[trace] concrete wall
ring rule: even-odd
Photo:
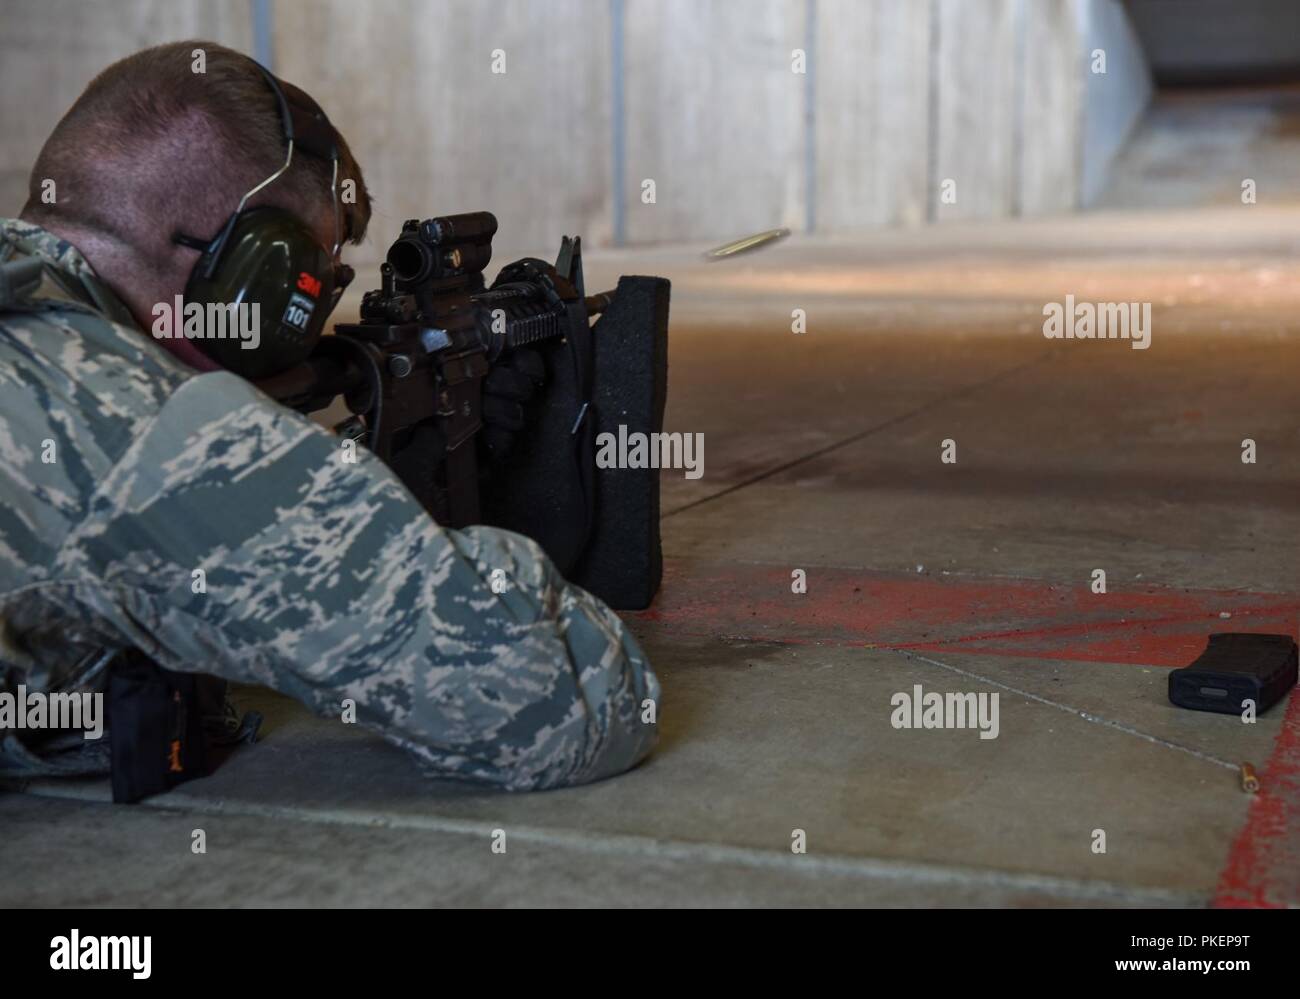
[[[817,229],[832,231],[865,226],[921,223],[927,219],[929,202],[930,92],[932,5],[927,2],[901,4],[890,0],[819,0],[814,6],[813,124],[815,153],[813,220]]]
[[[1149,102],[1153,89],[1151,74],[1143,49],[1125,9],[1117,0],[1088,0],[1079,7],[1079,31],[1088,61],[1085,73],[1084,115],[1080,131],[1081,205],[1087,207],[1095,202],[1104,188],[1112,161],[1124,144]],[[1105,72],[1093,72],[1093,52],[1105,53]]]
[[[996,217],[1012,214],[1017,201],[1016,125],[1021,109],[1017,93],[1022,74],[1019,29],[1024,7],[1024,0],[938,0],[933,45],[935,57],[931,72],[936,91],[932,98],[935,149],[931,175],[931,216],[939,219]]]
[[[1026,3],[1020,35],[1020,65],[1017,104],[1020,121],[1015,133],[1019,168],[1015,185],[1018,213],[1026,215],[1053,214],[1079,207],[1081,201],[1082,155],[1080,129],[1085,91],[1083,59],[1077,28],[1076,4]]]
[[[802,173],[804,76],[791,71],[791,51],[804,45],[804,4],[777,0],[628,0],[625,37],[627,156],[620,195],[627,206],[629,243],[724,237],[780,225],[800,226],[804,216],[805,178]],[[642,185],[647,178],[656,181],[656,203],[643,203]]]
[[[313,94],[345,135],[361,164],[376,203],[371,242],[391,240],[403,219],[487,208],[497,214],[501,227],[497,245],[552,257],[562,233],[578,233],[599,244],[611,240],[609,4],[598,0],[547,0],[543,9],[533,0],[438,0],[327,0],[274,0],[275,70]],[[504,51],[504,73],[493,71],[493,51]]]
[[[0,110],[6,138],[0,163],[0,211],[17,211],[25,191],[27,170],[45,134],[93,74],[109,61],[150,43],[195,35],[270,54],[277,72],[316,95],[357,151],[377,203],[372,243],[361,260],[375,257],[405,217],[490,207],[501,220],[500,250],[551,254],[561,232],[581,233],[593,244],[725,239],[777,225],[831,232],[883,225],[1069,211],[1079,204],[1108,160],[1084,152],[1115,149],[1134,118],[1134,95],[1109,76],[1099,90],[1086,76],[1085,45],[1097,32],[1114,39],[1114,0],[492,0],[133,0],[105,5],[77,0],[8,0],[0,32]],[[258,9],[270,13],[267,36],[253,27]],[[944,180],[955,182],[955,203],[942,199]],[[642,199],[645,180],[655,181],[654,203]],[[795,72],[795,50],[804,52],[807,72]],[[505,72],[493,72],[497,51],[504,52]]]

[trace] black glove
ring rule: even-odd
[[[481,439],[488,460],[496,464],[508,454],[514,444],[517,434],[525,428],[528,414],[546,381],[546,367],[541,355],[535,350],[520,348],[508,353],[491,367],[483,382],[482,417],[484,426]]]

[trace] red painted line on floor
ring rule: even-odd
[[[1251,800],[1246,823],[1231,847],[1227,861],[1220,875],[1214,905],[1222,907],[1286,907],[1300,904],[1300,688],[1294,688],[1288,698],[1283,722],[1268,761],[1259,772],[1260,790]]]
[[[666,563],[663,589],[653,609],[636,616],[665,624],[680,633],[795,644],[865,645],[939,653],[976,654],[1178,667],[1187,664],[1204,649],[1207,635],[1218,630],[1297,634],[1300,595],[1111,585],[1107,594],[1093,594],[1087,582],[1072,586],[1036,580],[988,579],[808,567],[806,594],[793,594],[791,568],[746,564],[715,564],[673,560]]]

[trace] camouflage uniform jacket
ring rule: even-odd
[[[282,691],[324,716],[341,717],[350,698],[357,720],[413,753],[437,774],[525,790],[585,782],[625,771],[648,753],[656,740],[657,679],[621,620],[596,598],[564,581],[536,544],[517,534],[481,526],[456,532],[438,527],[382,463],[360,449],[344,461],[338,438],[226,371],[196,373],[153,343],[75,247],[26,222],[0,219],[0,264],[26,257],[44,261],[40,290],[0,307],[0,690],[78,690],[102,680],[84,672],[98,649],[135,646],[169,669],[205,672]]]

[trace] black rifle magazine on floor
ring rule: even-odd
[[[1298,662],[1296,641],[1287,635],[1242,633],[1218,633],[1210,635],[1207,649],[1188,666],[1172,671],[1169,677],[1168,693],[1171,703],[1183,708],[1231,714],[1242,714],[1248,700],[1254,702],[1256,712],[1263,712],[1279,700],[1297,682]]]

